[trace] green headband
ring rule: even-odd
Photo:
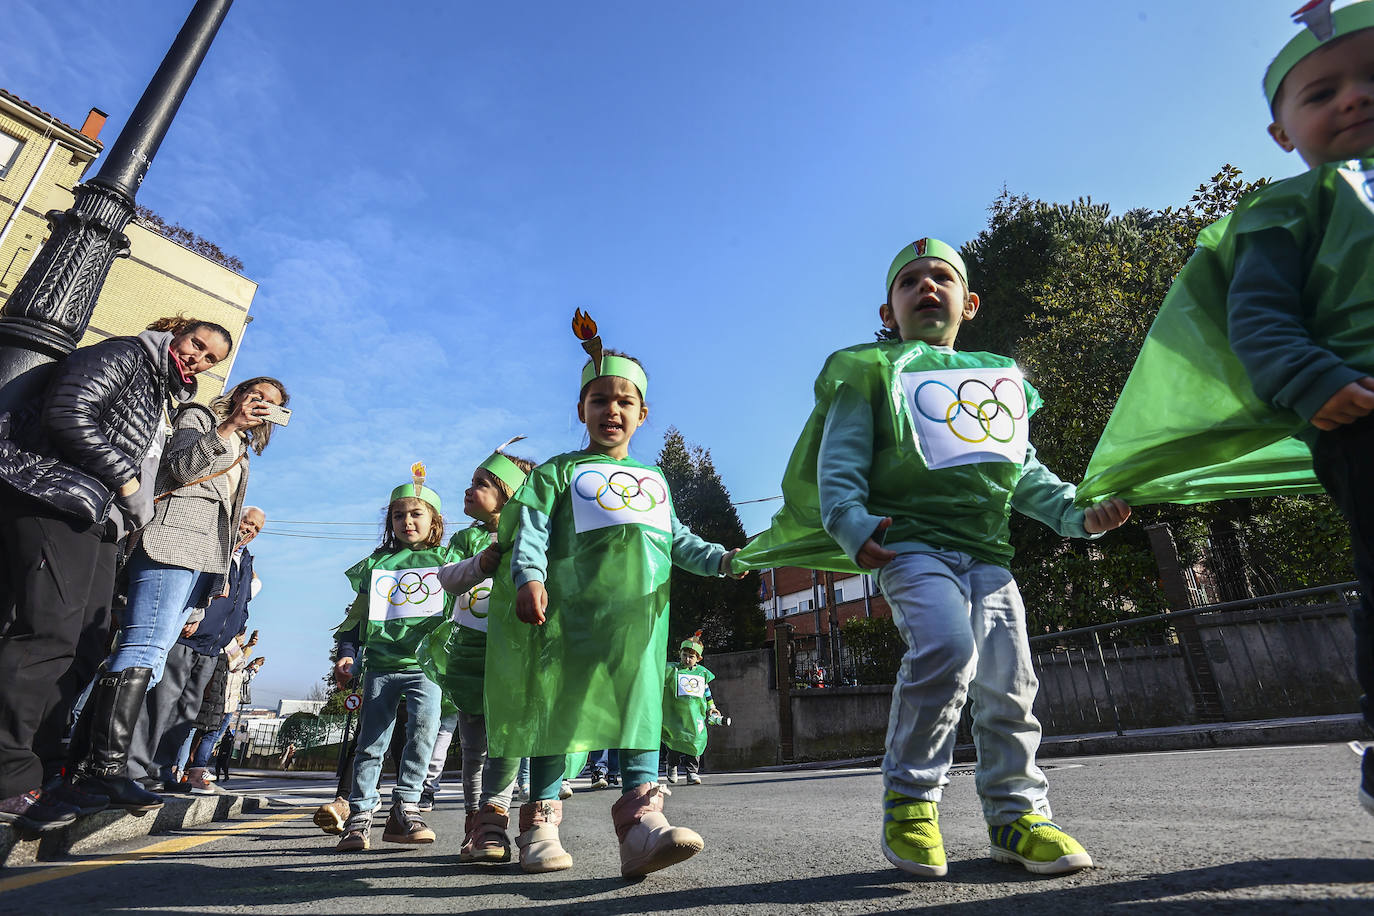
[[[408,483],[397,487],[391,492],[390,503],[407,498],[417,498],[429,504],[437,514],[441,514],[441,503],[439,495],[431,489],[422,485],[418,486],[413,483]]]
[[[631,382],[637,387],[642,398],[647,397],[647,377],[640,365],[628,358],[607,354],[601,357],[601,372],[597,372],[593,361],[589,360],[583,369],[581,379],[582,389],[586,387],[592,380],[598,377],[610,376],[623,378]]]
[[[684,639],[680,645],[680,649],[690,649],[695,652],[698,656],[704,656],[704,644],[695,637],[690,637]]]
[[[496,451],[479,465],[479,469],[487,471],[505,483],[513,491],[518,490],[528,475],[511,458],[500,451]]]
[[[1266,70],[1263,82],[1265,96],[1271,108],[1284,79],[1293,67],[1324,44],[1364,29],[1374,28],[1374,2],[1361,1],[1334,11],[1331,15],[1332,32],[1326,39],[1320,39],[1311,28],[1305,29],[1287,43]]]
[[[887,275],[886,293],[890,296],[892,285],[898,273],[908,264],[921,258],[930,257],[945,261],[954,267],[966,287],[968,286],[967,271],[963,260],[958,251],[946,243],[937,239],[926,237],[918,240],[906,246],[898,252],[892,262]]]

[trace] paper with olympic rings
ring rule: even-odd
[[[581,533],[619,525],[637,524],[671,533],[671,519],[667,484],[661,473],[654,469],[607,463],[580,463],[572,469],[571,499],[575,530]]]
[[[407,618],[420,618],[445,613],[445,595],[437,576],[438,567],[389,570],[372,570],[369,597],[369,620],[384,621]]]
[[[899,376],[918,445],[930,469],[939,469],[977,463],[1000,461],[1019,463],[1024,462],[1028,440],[1028,408],[1023,379],[1018,369],[1009,368],[965,368],[904,372]]]
[[[687,696],[700,698],[704,697],[707,682],[704,676],[681,671],[677,678],[677,696]]]
[[[492,579],[486,579],[466,593],[456,596],[452,612],[452,620],[459,625],[483,632],[488,629],[489,598],[492,588]]]

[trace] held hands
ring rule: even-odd
[[[1366,376],[1348,384],[1337,391],[1317,412],[1311,419],[1311,424],[1320,430],[1329,431],[1353,422],[1370,414],[1374,409],[1374,378]]]
[[[893,520],[889,517],[885,517],[878,524],[871,538],[865,541],[857,554],[856,562],[859,567],[865,569],[876,569],[884,566],[896,557],[896,553],[883,547],[877,540],[891,525]]]
[[[726,577],[737,579],[743,579],[747,574],[747,572],[735,573],[732,563],[734,556],[740,552],[740,548],[736,548],[728,551],[722,558],[720,562],[720,575]]]
[[[1088,507],[1084,514],[1084,529],[1089,534],[1095,534],[1113,530],[1119,527],[1129,519],[1131,512],[1130,506],[1121,499],[1113,497]]]
[[[350,657],[346,657],[337,659],[334,670],[334,678],[336,686],[341,689],[345,687],[352,676],[354,662],[354,658]]]
[[[486,575],[490,576],[497,570],[500,560],[501,552],[495,544],[493,544],[482,551],[479,555],[478,561],[481,572]]]
[[[546,620],[548,597],[542,581],[530,581],[520,587],[517,595],[516,612],[517,618],[523,622],[534,625],[542,625]]]

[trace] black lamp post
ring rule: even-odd
[[[0,413],[20,407],[40,395],[53,362],[74,350],[87,327],[99,293],[115,258],[128,256],[131,243],[123,231],[134,215],[136,192],[233,0],[198,0],[95,177],[77,187],[72,209],[46,213],[51,233],[0,312]]]

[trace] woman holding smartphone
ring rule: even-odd
[[[283,384],[272,377],[257,377],[238,384],[208,408],[191,402],[176,412],[173,433],[157,469],[155,513],[130,554],[128,603],[115,649],[98,679],[73,734],[71,749],[76,784],[84,790],[109,796],[111,805],[136,811],[154,808],[163,802],[127,776],[128,749],[146,691],[160,680],[168,652],[193,608],[205,605],[225,588],[249,474],[249,452],[261,455],[274,427],[267,418],[290,399]]]

